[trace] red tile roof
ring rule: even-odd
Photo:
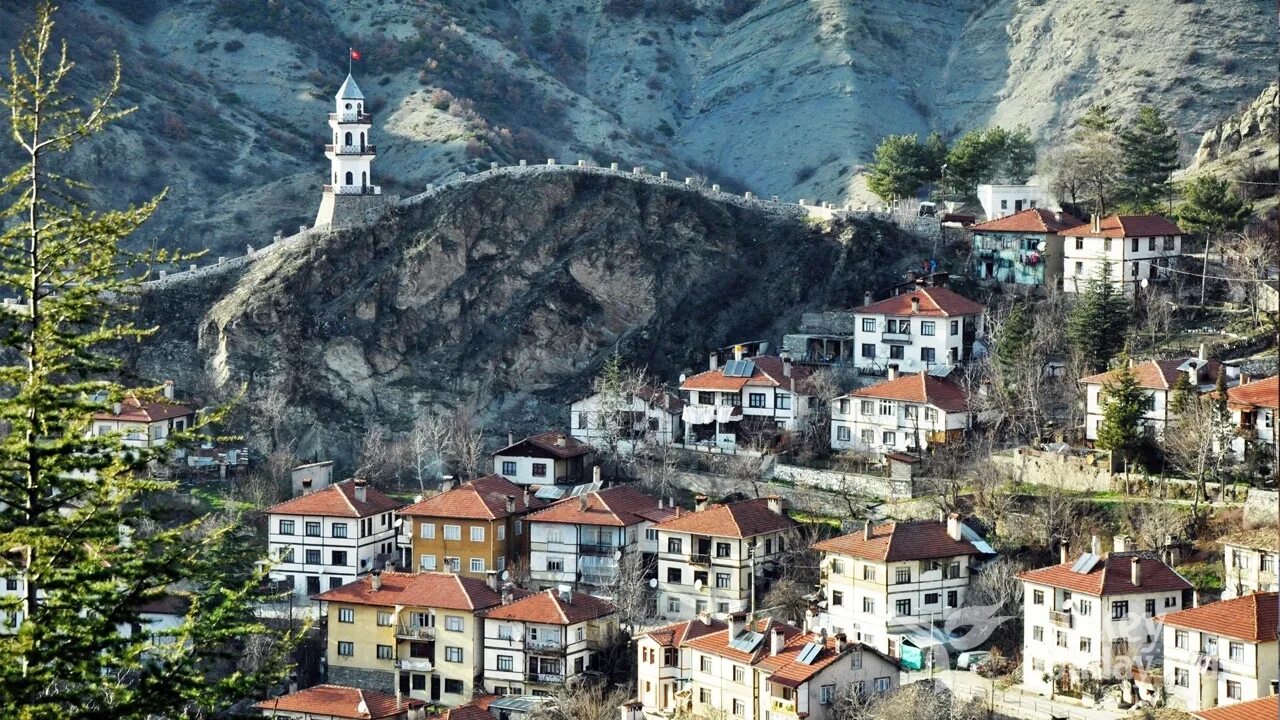
[[[784,513],[775,513],[768,508],[769,499],[763,498],[726,504],[718,504],[700,512],[687,513],[655,525],[656,529],[661,530],[731,538],[746,538],[796,527],[796,523]]]
[[[483,706],[477,701],[482,700],[478,697],[476,701],[445,711],[436,715],[428,716],[431,720],[494,720],[487,708],[488,702]]]
[[[890,522],[872,526],[872,537],[867,540],[864,530],[815,543],[814,549],[884,562],[943,558],[980,554],[978,549],[967,540],[956,541],[948,535],[946,523],[937,521],[913,521],[909,522]]]
[[[809,643],[818,643],[821,639],[818,634],[810,632],[790,637],[777,655],[765,655],[755,665],[769,672],[768,681],[787,687],[796,688],[853,651],[862,647],[860,643],[846,643],[844,652],[837,652],[838,642],[837,637],[829,636],[819,653],[808,663],[798,662],[799,655]],[[766,637],[764,644],[768,646],[771,638]]]
[[[729,629],[709,633],[687,640],[680,646],[696,649],[701,652],[718,655],[729,659],[752,664],[769,651],[772,628],[779,627],[783,628],[785,638],[789,640],[801,634],[801,630],[792,625],[768,618],[761,618],[750,626],[755,632],[763,633],[765,637],[752,653],[748,653],[729,646],[733,638],[729,637]]]
[[[850,397],[897,400],[898,401],[928,404],[948,412],[965,412],[968,408],[966,395],[963,389],[950,380],[939,378],[921,372],[917,374],[902,375],[893,380],[889,380],[851,392]]]
[[[1236,409],[1244,409],[1260,407],[1275,409],[1280,408],[1280,376],[1273,376],[1227,389],[1228,401],[1229,405]]]
[[[417,573],[381,572],[381,586],[377,591],[372,588],[372,576],[365,576],[353,582],[316,595],[314,600],[385,607],[396,606],[475,610],[493,607],[501,603],[500,595],[481,580],[443,572],[423,572]]]
[[[1085,223],[1061,230],[1059,234],[1063,236],[1080,237],[1142,237],[1185,234],[1185,232],[1174,223],[1160,215],[1112,215],[1100,220],[1100,231],[1094,232],[1090,223]]]
[[[409,709],[423,708],[427,704],[423,701],[409,698],[398,699],[392,694],[335,685],[324,684],[312,687],[290,694],[256,703],[254,707],[268,713],[273,711],[299,713],[362,720],[376,720],[382,718],[391,718],[407,713]]]
[[[1267,697],[1199,711],[1190,713],[1202,720],[1275,720],[1279,714],[1280,704],[1280,696],[1273,695]]]
[[[1192,358],[1173,359],[1149,360],[1134,364],[1132,370],[1140,386],[1149,389],[1171,389],[1181,373],[1177,368]],[[1114,381],[1120,370],[1116,369],[1082,378],[1079,382],[1089,384],[1103,384]],[[1209,360],[1204,376],[1215,379],[1222,365],[1217,360]]]
[[[366,501],[359,501],[356,497],[355,479],[348,479],[322,489],[278,504],[265,511],[269,514],[276,514],[363,518],[390,511],[399,507],[399,503],[372,486],[366,486]]]
[[[686,379],[679,389],[686,390],[701,390],[738,391],[747,385],[790,388],[793,380],[798,393],[806,394],[810,391],[807,382],[814,369],[812,366],[791,363],[791,377],[786,376],[783,360],[778,356],[761,356],[746,358],[754,364],[752,377],[728,377],[724,375],[724,367],[703,372]]]
[[[493,608],[483,614],[490,619],[509,620],[552,625],[570,625],[610,615],[615,612],[615,607],[608,601],[588,595],[575,592],[571,593],[571,602],[566,603],[555,589],[549,589],[523,598],[502,606]]]
[[[985,307],[944,287],[922,287],[907,293],[900,294],[871,304],[853,309],[855,313],[900,316],[944,317],[981,314]],[[920,299],[920,307],[918,312],[912,312],[912,299]]]
[[[526,489],[516,485],[499,475],[494,474],[475,479],[450,490],[425,499],[401,509],[398,514],[412,516],[493,520],[507,517],[507,497],[513,497],[516,515],[545,507],[547,503],[529,494],[528,499],[529,504],[526,508]]]
[[[628,486],[619,486],[564,499],[527,517],[528,522],[544,522],[621,527],[638,524],[646,520],[659,522],[677,514],[677,509],[671,507],[659,508],[659,501]]]
[[[972,232],[1009,232],[1055,234],[1063,229],[1080,225],[1082,220],[1065,213],[1060,214],[1060,220],[1058,214],[1042,208],[1033,208],[969,227]]]
[[[1126,553],[1111,553],[1097,563],[1088,574],[1071,571],[1074,563],[1061,564],[1023,572],[1016,576],[1024,581],[1052,586],[1094,596],[1103,596],[1186,590],[1193,587],[1189,582],[1164,562],[1145,553]],[[1134,586],[1131,581],[1131,564],[1134,557],[1141,558],[1140,586]]]
[[[195,411],[185,406],[170,401],[152,400],[140,400],[135,396],[130,395],[121,400],[119,413],[111,412],[101,412],[93,414],[93,419],[98,420],[123,422],[146,423],[194,415]]]
[[[725,622],[708,616],[706,622],[702,619],[687,620],[658,628],[644,633],[663,647],[678,647],[686,641],[704,635],[725,630],[727,626]]]
[[[556,431],[551,431],[527,437],[494,453],[496,455],[521,456],[522,446],[528,445],[559,459],[567,459],[587,454],[591,451],[590,446],[576,439],[566,432]]]
[[[1270,642],[1277,640],[1277,621],[1280,610],[1277,606],[1278,594],[1274,592],[1262,592],[1199,606],[1160,616],[1165,625],[1196,630],[1251,642]]]

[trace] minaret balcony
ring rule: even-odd
[[[322,186],[322,192],[337,195],[381,195],[381,190],[380,186],[372,185],[336,185],[326,184]]]
[[[329,120],[341,123],[372,124],[371,115],[367,113],[357,112],[353,110],[329,114]]]
[[[325,145],[324,150],[326,154],[343,155],[376,155],[376,150],[375,146],[371,144],[365,145]]]

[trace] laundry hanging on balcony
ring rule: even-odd
[[[700,425],[710,423],[716,421],[716,407],[708,405],[686,405],[681,414],[682,421],[687,424],[694,425]]]
[[[741,406],[730,406],[722,405],[716,407],[716,413],[715,417],[716,421],[721,423],[734,422],[741,420],[743,412]]]

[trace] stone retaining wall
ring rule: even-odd
[[[901,479],[879,476],[820,469],[778,463],[773,466],[772,478],[801,486],[828,490],[834,492],[851,492],[888,499],[912,498],[914,494],[912,479]]]
[[[332,684],[347,686],[393,694],[396,692],[396,686],[395,672],[353,668],[331,665],[328,668],[328,682]]]

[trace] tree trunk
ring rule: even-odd
[[[1203,263],[1202,264],[1202,278],[1200,294],[1200,307],[1205,307],[1207,282],[1207,267],[1212,237],[1210,234],[1206,233]]]

